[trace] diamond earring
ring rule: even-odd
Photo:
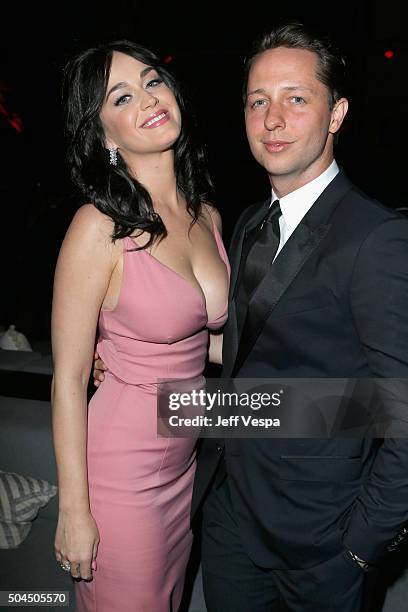
[[[118,165],[117,164],[117,149],[113,148],[109,148],[109,163],[114,166]]]

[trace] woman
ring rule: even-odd
[[[169,611],[178,609],[192,537],[188,523],[195,464],[194,439],[156,438],[156,398],[157,378],[191,379],[202,374],[208,347],[208,329],[219,329],[226,320],[229,266],[220,235],[220,217],[204,200],[210,186],[200,152],[193,147],[186,126],[187,113],[176,82],[153,52],[123,40],[85,51],[68,64],[65,74],[66,127],[69,140],[68,156],[73,178],[89,202],[76,213],[61,248],[55,276],[52,324],[54,366],[53,393],[53,436],[58,469],[60,510],[55,540],[56,559],[76,578],[77,611],[84,612]],[[86,409],[86,393],[98,326],[97,349],[109,371]]]

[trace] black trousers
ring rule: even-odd
[[[202,564],[204,593],[208,612],[360,612],[362,608],[363,589],[366,573],[354,562],[346,551],[308,570],[279,570],[262,568],[254,564],[243,548],[231,501],[227,477],[218,488],[213,487],[204,505],[203,514]]]

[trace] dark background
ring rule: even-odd
[[[391,207],[407,206],[406,188],[408,124],[408,38],[402,1],[359,0],[339,2],[245,2],[239,10],[235,4],[181,3],[156,4],[122,0],[100,3],[74,1],[46,8],[41,2],[29,7],[15,2],[0,10],[0,176],[2,296],[0,303],[0,326],[15,323],[32,341],[48,339],[52,279],[58,248],[73,212],[78,205],[66,174],[61,119],[60,87],[62,68],[67,58],[80,48],[117,38],[128,38],[152,48],[164,57],[172,56],[170,66],[185,85],[195,109],[212,176],[216,186],[216,203],[221,210],[227,242],[233,224],[242,208],[268,194],[269,185],[265,174],[251,158],[244,134],[241,89],[243,60],[255,36],[282,17],[297,18],[316,26],[335,37],[347,56],[350,73],[350,112],[336,151],[336,158],[359,187]],[[387,59],[384,54],[391,49],[394,58]]]

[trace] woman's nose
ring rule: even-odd
[[[149,108],[153,108],[157,105],[159,101],[158,98],[149,92],[145,92],[142,102],[142,108],[145,109]]]

